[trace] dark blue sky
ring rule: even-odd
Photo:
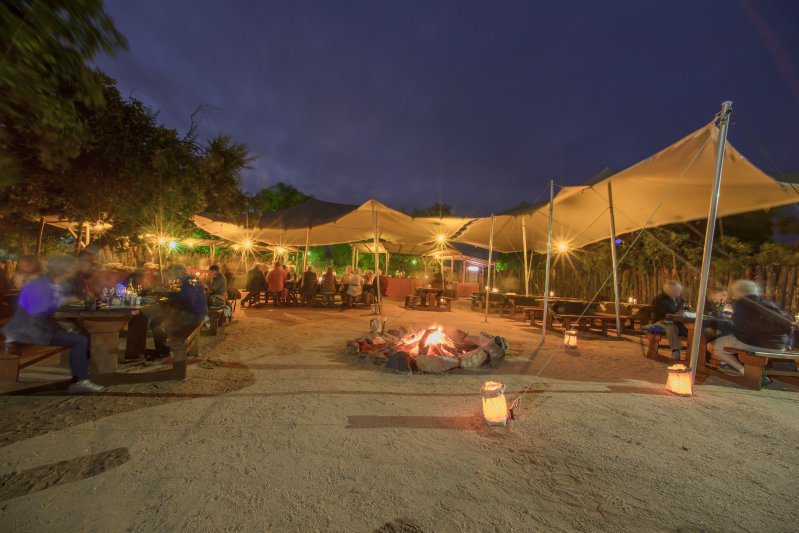
[[[536,199],[550,177],[563,184],[578,184],[608,165],[620,171],[710,121],[724,99],[733,99],[736,119],[729,140],[768,174],[799,171],[799,1],[765,0],[749,4],[732,0],[590,2],[343,0],[258,2],[197,0],[141,1],[109,1],[107,9],[129,42],[129,50],[113,58],[101,58],[98,65],[118,81],[123,94],[131,93],[160,112],[161,121],[185,133],[191,112],[201,103],[211,106],[203,116],[201,134],[227,133],[246,143],[259,159],[245,179],[245,188],[253,191],[283,180],[323,200],[356,203],[373,196],[396,207],[426,206],[440,198],[462,215],[483,215]]]

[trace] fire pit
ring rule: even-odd
[[[473,336],[462,330],[435,325],[417,330],[411,331],[404,327],[388,329],[376,319],[372,321],[371,334],[348,341],[347,352],[364,359],[369,358],[374,364],[385,365],[387,369],[399,372],[409,372],[442,373],[459,368],[474,369],[488,363],[496,364],[503,359],[507,350],[507,342],[504,338],[481,332],[478,336]]]

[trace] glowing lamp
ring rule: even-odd
[[[549,297],[553,297],[555,296],[555,292],[554,291],[550,291],[549,293]]]
[[[668,367],[668,377],[666,385],[667,390],[675,394],[683,396],[692,396],[692,386],[691,373],[689,368],[682,364],[677,364]]]
[[[174,250],[177,246],[177,242],[173,240],[170,240],[168,244],[170,250]]]
[[[441,234],[437,236],[437,241],[441,243],[445,242],[446,238],[446,236],[442,234]]]
[[[245,241],[244,243],[244,247],[249,249],[250,248],[252,247],[252,242],[250,241]]]
[[[158,242],[161,246],[162,245],[166,244],[166,238],[162,237],[160,237],[158,238]]]
[[[282,255],[284,254],[286,250],[282,247],[278,247],[276,250],[276,252],[278,255]]]
[[[569,329],[564,332],[563,344],[567,348],[577,348],[577,330],[573,329]]]
[[[412,259],[411,262],[414,266],[415,265],[417,264],[417,260],[416,259]]]
[[[628,299],[628,303],[631,304],[635,303],[634,302],[634,299],[631,295]]]
[[[508,415],[508,410],[505,397],[504,396],[505,386],[499,382],[487,381],[481,388],[482,406],[484,422],[488,425],[497,426],[506,426]]]
[[[472,265],[467,267],[467,270],[471,272],[477,272],[481,269],[479,268],[481,267]]]
[[[557,247],[559,251],[565,251],[568,249],[568,245],[565,243],[559,243]]]
[[[492,292],[495,293],[499,292],[499,289],[495,287],[496,288],[492,288]]]

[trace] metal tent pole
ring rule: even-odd
[[[484,321],[487,322],[488,318],[491,289],[491,269],[493,250],[493,245],[494,225],[495,217],[492,213],[491,218],[490,234],[489,243],[489,250],[486,277],[486,297],[485,316]]]
[[[522,216],[522,228],[523,250],[524,272],[525,290],[524,295],[529,297],[529,278],[528,257],[527,242],[526,227],[525,218],[526,217]]]
[[[708,282],[718,204],[722,175],[723,162],[729,125],[729,118],[732,113],[732,101],[725,101],[722,105],[719,117],[719,134],[715,174],[710,202],[707,226],[704,245],[700,282],[697,299],[696,315],[694,327],[694,335],[692,340],[690,356],[691,380],[693,385],[696,373],[698,355],[702,334],[702,326]]]
[[[306,231],[306,239],[303,260],[303,266],[301,276],[307,269],[307,261],[309,250],[310,231],[310,227],[308,227]]]
[[[374,247],[375,277],[373,282],[376,289],[375,299],[376,303],[375,308],[375,314],[381,314],[381,294],[379,276],[377,273],[379,264],[379,244],[378,223],[377,212],[375,208],[374,202],[372,203],[373,219],[374,241]]]
[[[545,337],[547,328],[549,296],[550,278],[551,263],[552,241],[553,204],[554,196],[554,180],[550,180],[550,187],[549,217],[548,228],[548,233],[547,256],[545,272],[544,302],[543,311],[543,317],[541,343],[545,342]]]
[[[37,256],[41,255],[42,251],[43,239],[43,235],[45,227],[45,218],[41,216],[40,221],[40,225],[39,232],[36,244],[36,254]]]
[[[617,259],[615,221],[613,204],[612,189],[611,181],[609,180],[607,185],[608,193],[609,214],[610,222],[610,233],[611,253],[613,272],[614,295],[615,303],[615,312],[617,335],[620,338],[622,333],[619,305],[620,306],[618,277],[618,266]]]

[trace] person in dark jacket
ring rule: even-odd
[[[186,271],[185,267],[175,266],[170,269],[169,279],[179,279],[181,284],[178,293],[170,297],[168,306],[161,306],[160,312],[150,317],[150,325],[152,329],[156,353],[157,357],[167,356],[170,351],[166,343],[168,331],[175,330],[183,330],[195,328],[205,320],[208,314],[207,300],[205,291],[200,283],[195,281]]]
[[[265,268],[263,264],[257,263],[252,269],[248,271],[245,289],[248,293],[246,297],[242,301],[242,308],[246,304],[253,305],[253,303],[260,303],[261,299],[261,294],[266,291],[267,287],[266,281],[264,273]]]
[[[227,281],[224,275],[223,276],[218,265],[213,265],[209,268],[211,275],[211,279],[209,285],[209,304],[213,306],[224,306],[228,295]]]
[[[680,336],[687,336],[687,330],[683,324],[670,321],[665,317],[670,314],[677,314],[682,313],[685,308],[685,302],[682,298],[683,287],[678,281],[670,280],[663,284],[663,292],[655,298],[652,304],[652,318],[655,325],[661,326],[664,330],[670,345],[673,359],[679,360],[681,351],[681,345]]]
[[[732,333],[718,338],[708,345],[708,350],[718,359],[742,375],[745,368],[734,355],[726,352],[726,347],[752,350],[765,349],[772,351],[785,351],[788,343],[788,337],[794,325],[789,315],[782,311],[777,305],[761,296],[757,284],[749,280],[738,280],[732,286],[733,303]]]
[[[315,302],[315,298],[317,290],[318,278],[311,265],[308,265],[306,272],[304,272],[301,282],[301,292],[303,300],[306,305],[313,305]]]
[[[48,262],[46,275],[33,278],[23,286],[15,313],[3,329],[7,343],[22,343],[66,347],[69,351],[69,362],[73,377],[73,383],[69,385],[68,391],[74,393],[98,392],[104,388],[89,381],[89,369],[88,354],[89,342],[86,336],[78,333],[66,332],[52,316],[61,304],[61,297],[58,286],[75,274],[77,267],[75,258],[66,256],[51,257]]]

